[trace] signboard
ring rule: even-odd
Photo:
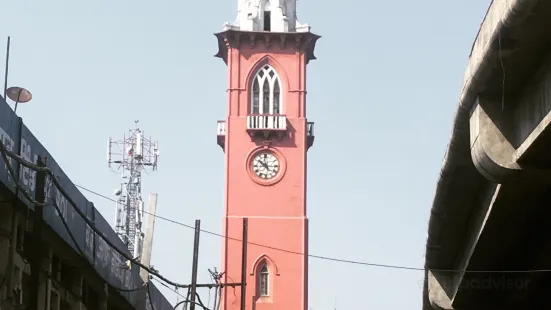
[[[19,147],[19,136],[20,119],[14,114],[12,110],[2,97],[0,95],[0,139],[5,147],[9,150],[15,152]],[[2,157],[0,157],[0,182],[15,194],[16,185],[9,174],[7,166]],[[17,167],[14,160],[9,159],[9,163],[15,171]]]
[[[136,265],[129,269],[125,267],[126,259],[104,241],[85,221],[75,210],[67,198],[70,198],[104,236],[119,249],[131,257],[125,245],[105,219],[94,206],[78,189],[71,181],[51,155],[14,113],[4,99],[0,95],[0,139],[9,150],[14,151],[19,150],[23,159],[36,164],[39,157],[43,158],[47,167],[52,171],[61,186],[69,197],[65,197],[53,184],[47,177],[45,187],[45,195],[48,202],[55,203],[60,208],[61,214],[51,205],[44,207],[44,219],[48,226],[76,251],[82,250],[85,258],[103,279],[112,286],[127,289],[138,288],[144,284],[139,275],[139,269]],[[32,198],[36,198],[36,171],[16,164],[15,160],[9,160],[18,178],[21,186]],[[154,285],[150,284],[150,289],[155,310],[173,310],[172,306]],[[16,186],[8,171],[5,161],[0,157],[0,184],[16,194]],[[136,292],[122,292],[122,294],[132,306],[136,305]],[[33,210],[34,206],[19,191],[18,198]],[[61,218],[65,220],[77,244],[72,240]]]

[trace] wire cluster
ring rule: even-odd
[[[57,178],[49,168],[26,161],[17,154],[7,149],[0,139],[0,153],[5,163],[9,163],[9,158],[11,158],[21,165],[43,174],[49,177],[50,186],[53,184],[66,199],[75,211],[97,235],[101,238],[113,249],[127,260],[132,262],[152,275],[169,285],[176,288],[190,288],[191,284],[184,284],[173,281],[163,276],[156,270],[149,266],[145,266],[116,247],[77,206],[60,184]],[[425,271],[430,268],[424,268],[374,263],[316,255],[307,255],[311,258],[343,263],[375,267],[419,271]],[[455,269],[429,269],[434,272],[463,273],[528,273],[551,272],[551,269],[525,270],[477,270]],[[39,202],[32,198],[28,192],[20,184],[12,165],[6,164],[9,173],[19,190],[26,199],[37,206],[46,206],[51,205],[48,201]],[[84,252],[79,247],[74,236],[70,230],[65,219],[61,215],[63,214],[54,198],[51,204],[59,214],[63,224],[73,242],[76,246],[79,252],[85,257]],[[228,284],[223,284],[220,282],[221,276],[219,273],[210,271],[214,282],[212,285],[203,285],[203,287],[214,288],[218,290],[216,293],[218,297],[222,286],[233,286]],[[248,242],[248,244],[270,249],[298,255],[306,255],[304,253],[293,251],[258,243]],[[171,223],[191,229],[196,229],[193,226],[177,221],[146,212],[145,213]],[[210,231],[201,229],[201,231],[208,234],[228,239],[242,242],[241,239],[223,235]],[[117,290],[123,292],[128,292],[137,291],[148,284],[135,288],[118,288],[108,283],[108,285]],[[108,200],[115,201],[115,200],[79,185],[77,187]],[[205,309],[209,309],[204,306],[199,297],[197,305]],[[188,303],[191,301],[187,298],[180,303]],[[217,305],[215,297],[215,310]]]
[[[53,184],[58,190],[67,200],[72,207],[91,229],[113,249],[128,261],[132,262],[152,275],[165,282],[175,287],[184,288],[188,288],[192,286],[188,284],[182,284],[171,280],[165,277],[149,266],[145,266],[140,262],[122,251],[105,236],[86,215],[82,212],[60,184],[57,178],[49,168],[44,166],[26,161],[17,154],[7,149],[0,139],[0,153],[5,163],[9,173],[19,191],[30,202],[36,206],[46,207],[50,205],[54,207],[59,215],[63,225],[80,255],[87,258],[83,250],[79,246],[73,233],[70,229],[54,196],[51,203],[47,200],[40,202],[31,197],[29,193],[24,188],[20,183],[13,168],[9,163],[9,158],[11,158],[21,165],[35,171],[48,177],[48,187]],[[138,291],[147,286],[148,299],[153,309],[148,281],[141,286],[134,288],[122,288],[114,286],[110,283],[105,283],[110,287],[120,292],[131,292]],[[196,304],[204,309],[209,310],[201,302]]]

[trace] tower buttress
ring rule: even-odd
[[[216,56],[224,60],[228,67],[228,107],[226,120],[218,121],[217,140],[225,154],[225,208],[223,222],[223,234],[228,237],[223,243],[222,264],[225,283],[239,281],[241,273],[241,241],[242,219],[248,218],[249,246],[247,260],[247,283],[246,310],[308,310],[308,226],[306,199],[307,152],[314,142],[314,124],[306,119],[306,66],[314,57],[315,42],[321,37],[310,32],[310,26],[299,24],[296,18],[296,0],[238,0],[238,18],[233,24],[226,24],[223,31],[216,34],[219,48]],[[239,288],[228,288],[223,291],[221,306],[223,310],[240,309]]]

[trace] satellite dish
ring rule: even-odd
[[[15,86],[7,89],[7,97],[11,99],[13,101],[17,103],[25,103],[29,102],[32,98],[32,95],[30,91],[24,88]]]

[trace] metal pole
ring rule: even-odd
[[[7,41],[6,55],[5,66],[5,75],[4,86],[4,90],[3,95],[6,100],[8,80],[9,64],[9,60],[10,44],[10,40],[11,42],[10,36],[8,36]]]
[[[195,220],[195,233],[193,253],[192,273],[190,299],[190,310],[195,310],[196,293],[197,283],[198,262],[199,250],[200,223],[200,220]]]
[[[214,298],[213,310],[217,310],[218,293],[219,289],[218,287],[215,287]],[[218,283],[217,279],[216,282],[217,283]]]
[[[144,238],[144,245],[142,251],[140,255],[140,259],[142,264],[148,267],[151,265],[151,259],[153,242],[154,230],[156,215],[157,199],[158,195],[155,193],[150,193],[149,197],[148,208],[148,213],[149,213],[146,230]],[[149,278],[149,272],[144,269],[140,269],[140,276],[145,283]]]
[[[150,193],[149,197],[148,208],[149,213],[147,225],[144,240],[144,245],[141,252],[140,257],[141,264],[148,267],[151,265],[151,260],[153,240],[155,220],[156,216],[157,198],[157,193]],[[140,276],[145,285],[145,286],[140,289],[139,294],[140,294],[137,299],[137,310],[143,310],[147,309],[147,302],[148,294],[149,272],[145,269],[140,269]]]
[[[242,246],[242,250],[241,283],[241,310],[245,310],[246,296],[246,288],[247,266],[247,256],[248,234],[248,218],[243,218],[243,227]]]
[[[187,310],[188,308],[188,304],[190,303],[186,301],[190,300],[190,289],[188,288],[186,296],[185,301],[183,301],[184,303],[183,310]]]
[[[18,104],[20,100],[20,96],[23,90],[24,89],[20,89],[18,93],[17,100],[15,101],[14,112],[16,115],[17,111]]]

